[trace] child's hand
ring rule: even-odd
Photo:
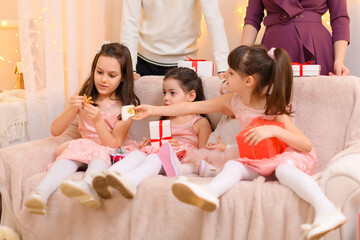
[[[177,140],[173,139],[170,139],[168,142],[171,146],[174,151],[176,151],[180,148],[180,144]]]
[[[211,142],[207,144],[205,148],[211,150],[219,150],[223,152],[227,149],[227,147],[225,143],[223,143],[220,136],[218,136],[218,144],[213,143]]]
[[[99,108],[88,103],[84,103],[84,104],[83,108],[87,117],[94,122],[96,122],[102,119]]]
[[[152,139],[143,137],[143,140],[139,143],[138,144],[138,148],[139,150],[146,146],[150,145],[151,141],[151,140]]]
[[[269,138],[275,137],[275,133],[278,129],[279,128],[278,126],[270,125],[265,125],[261,126],[252,128],[245,133],[244,136],[246,136],[245,140],[243,141],[246,143],[248,142],[249,145],[256,145],[263,140]]]
[[[132,109],[134,109],[136,113],[135,112],[135,117],[132,119],[138,120],[142,120],[147,118],[151,116],[152,116],[153,111],[152,108],[154,106],[148,105],[138,105],[140,106],[136,106]]]
[[[74,109],[72,110],[78,111],[82,106],[84,102],[84,96],[79,96],[77,93],[69,97],[68,102],[68,104],[69,108]]]

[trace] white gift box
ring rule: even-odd
[[[152,146],[161,147],[161,145],[167,142],[172,138],[171,133],[171,131],[170,120],[161,120],[159,121],[150,121],[149,124],[150,133],[151,143]]]
[[[202,60],[190,59],[189,57],[189,60],[179,60],[178,63],[178,67],[185,67],[193,69],[197,73],[199,77],[209,77],[214,75],[214,63],[210,61]]]
[[[320,74],[321,66],[317,64],[313,64],[303,63],[305,64],[292,63],[293,75],[294,76],[319,76]]]

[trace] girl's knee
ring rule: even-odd
[[[231,160],[227,161],[224,165],[224,169],[226,166],[226,168],[230,167],[234,167],[240,165],[241,163],[237,161],[233,160]]]
[[[285,175],[291,174],[291,170],[292,171],[297,168],[292,164],[285,163],[287,164],[282,164],[276,167],[275,171],[275,175],[278,179]]]

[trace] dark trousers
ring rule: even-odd
[[[174,68],[173,66],[169,67],[165,67],[156,65],[148,62],[139,57],[137,57],[137,59],[136,72],[141,75],[139,76],[154,75],[165,75],[170,69]]]

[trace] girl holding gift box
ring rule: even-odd
[[[181,201],[195,206],[210,212],[216,210],[219,205],[219,197],[240,180],[253,180],[260,175],[267,176],[274,173],[281,184],[289,187],[303,199],[314,207],[316,216],[312,225],[306,225],[308,239],[315,239],[340,226],[347,221],[345,217],[328,199],[314,180],[309,174],[314,170],[317,157],[310,141],[294,124],[290,118],[291,110],[288,106],[291,98],[293,79],[290,59],[286,51],[280,48],[272,49],[268,52],[262,45],[250,46],[241,46],[233,50],[228,57],[229,68],[226,73],[226,79],[230,90],[234,94],[226,94],[207,101],[192,103],[182,103],[171,106],[161,107],[157,106],[143,105],[134,108],[138,113],[138,118],[142,119],[152,115],[162,115],[173,116],[200,113],[211,113],[220,111],[227,115],[234,114],[243,130],[253,119],[261,117],[265,119],[284,123],[284,128],[273,125],[265,125],[249,129],[246,133],[245,143],[255,146],[264,139],[275,137],[289,145],[285,151],[270,159],[252,159],[242,158],[231,160],[226,162],[223,169],[209,184],[199,185],[189,182],[185,179],[177,180],[172,187],[173,194]]]
[[[130,199],[134,197],[136,193],[137,187],[142,181],[151,176],[159,174],[163,167],[164,167],[165,173],[169,176],[177,175],[170,166],[164,166],[161,161],[159,156],[169,149],[167,147],[145,146],[128,154],[125,158],[111,166],[107,171],[98,173],[93,180],[93,186],[100,196],[104,193],[109,194],[108,185],[116,189],[126,198]],[[174,148],[175,152],[183,155],[186,150],[206,147],[205,146],[208,138],[212,130],[209,122],[206,118],[196,114],[189,114],[189,115],[174,117],[162,117],[163,120],[168,119],[171,121],[171,131],[172,139],[167,143],[161,146],[168,146],[168,143]],[[165,106],[183,102],[193,102],[200,101],[205,99],[201,80],[195,72],[188,68],[175,68],[166,73],[163,82],[163,90],[164,96],[163,101]],[[181,172],[191,173],[195,171],[193,165],[184,164],[181,168]]]
[[[25,205],[33,214],[45,214],[45,206],[50,195],[60,186],[61,191],[67,196],[78,200],[87,207],[95,208],[100,206],[100,199],[98,195],[91,187],[93,173],[106,169],[110,166],[110,157],[108,147],[115,148],[127,142],[127,136],[132,120],[122,121],[120,115],[122,106],[132,104],[138,105],[140,101],[134,92],[134,83],[131,58],[128,48],[117,43],[104,44],[94,58],[90,75],[81,88],[80,92],[70,97],[64,111],[52,122],[51,132],[54,137],[63,133],[75,118],[78,117],[79,131],[81,138],[70,141],[58,146],[56,160],[49,170],[45,177],[38,186],[26,199]],[[87,165],[85,177],[82,181],[64,181],[75,172],[78,168]]]

